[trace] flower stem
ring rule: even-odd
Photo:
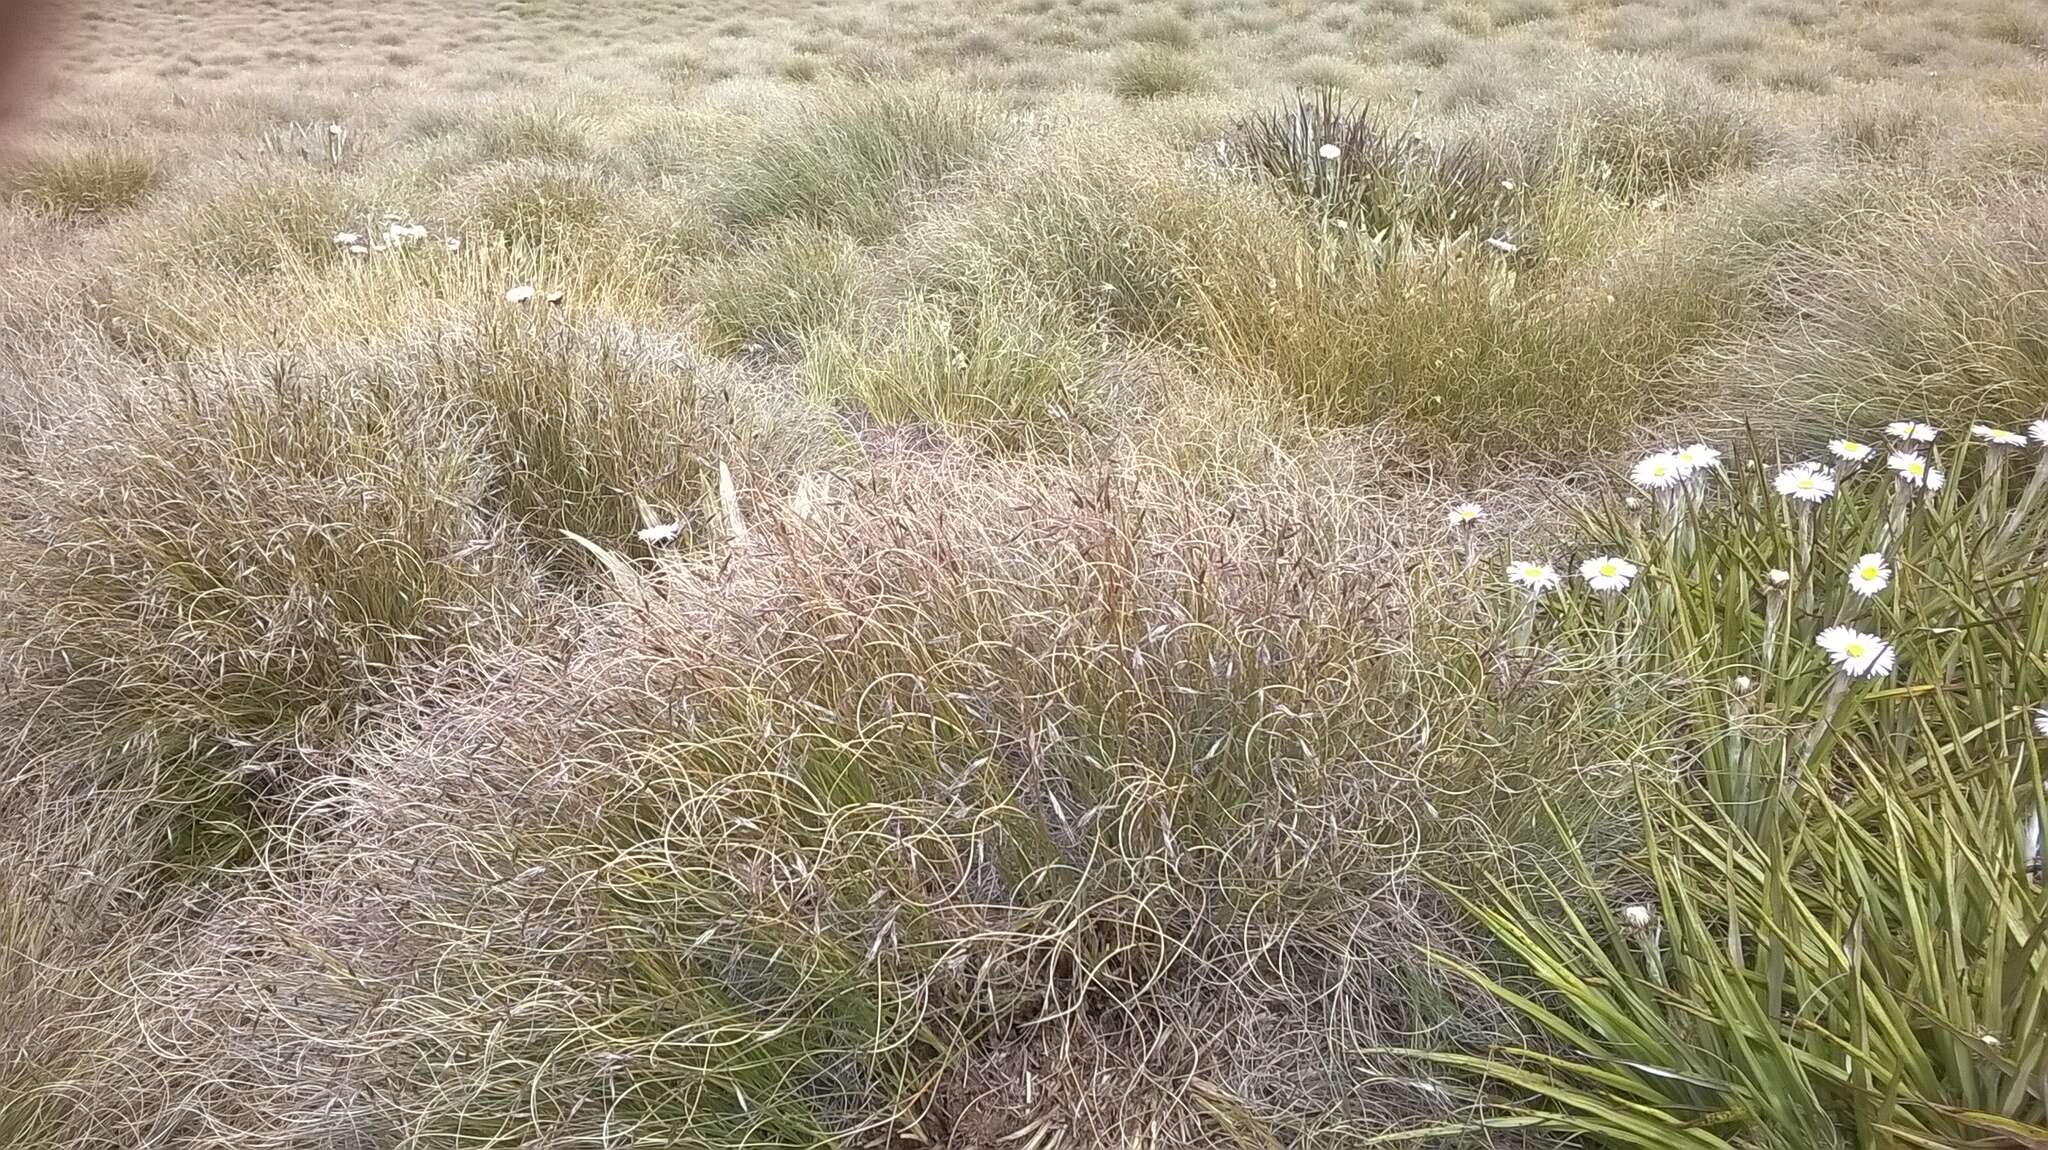
[[[2006,520],[1997,540],[2000,551],[2010,541],[2048,481],[2048,452],[2044,452],[2037,461],[2032,477]]]
[[[1839,711],[1851,688],[1851,678],[1845,674],[1836,674],[1819,715],[1809,727],[1793,765],[1794,772],[1803,772],[1811,763],[1825,737],[1832,729]]]

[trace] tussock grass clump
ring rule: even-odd
[[[1841,130],[1854,155],[1860,159],[1882,163],[1908,162],[1920,157],[1928,150],[1938,126],[1937,118],[1922,103],[1895,95],[1887,99],[1857,102],[1843,109]]]
[[[531,106],[481,118],[470,137],[477,155],[486,162],[533,161],[557,164],[572,164],[587,161],[593,156],[589,125],[573,112],[563,109]]]
[[[494,612],[519,594],[492,542],[498,528],[481,513],[484,471],[473,424],[439,397],[371,376],[307,372],[283,363],[259,370],[223,370],[104,386],[29,440],[22,498],[4,533],[16,569],[5,607],[5,658],[28,695],[74,723],[73,743],[144,775],[103,780],[109,788],[142,784],[191,814],[189,833],[232,852],[238,835],[260,835],[261,802],[276,782],[274,756],[295,743],[313,745],[344,732],[379,680],[405,664],[442,654],[499,625]],[[243,755],[258,766],[233,770]]]
[[[0,196],[60,219],[82,221],[102,219],[129,210],[142,201],[164,178],[163,161],[155,154],[140,147],[116,141],[55,147],[0,161]]]
[[[760,381],[726,375],[688,346],[601,321],[563,322],[542,314],[511,313],[489,321],[473,337],[425,351],[411,368],[432,390],[479,404],[488,418],[485,444],[492,461],[487,505],[501,510],[531,540],[554,552],[565,530],[610,546],[624,547],[648,521],[643,503],[663,522],[682,522],[685,535],[700,534],[715,515],[715,479],[722,464],[735,473],[789,482],[789,472],[812,454],[829,454],[829,436],[796,394],[780,394]]]
[[[1981,18],[1984,32],[1993,39],[2048,55],[2048,14],[2033,6],[2019,3],[2014,0],[2002,0],[1987,7]]]
[[[1157,1128],[1162,1145],[1201,1142],[1226,1110],[1234,1129],[1316,1140],[1361,1137],[1392,1102],[1362,1046],[1438,1024],[1475,1036],[1488,1024],[1413,961],[1418,943],[1452,945],[1401,878],[1424,802],[1453,820],[1498,817],[1517,791],[1548,793],[1583,814],[1590,745],[1561,743],[1534,775],[1502,770],[1466,752],[1501,736],[1456,722],[1418,745],[1403,714],[1409,692],[1454,691],[1477,664],[1459,636],[1418,664],[1394,641],[1410,617],[1370,500],[1285,486],[1240,488],[1236,510],[1192,502],[1170,474],[1069,491],[948,465],[887,471],[882,488],[815,487],[796,504],[738,492],[753,533],[721,561],[615,567],[619,598],[581,623],[567,659],[514,650],[452,702],[363,746],[326,867],[272,900],[285,922],[313,915],[296,995],[258,1000],[255,1029],[363,1054],[353,1077],[386,1117],[430,1146],[459,1144],[471,1129],[564,1144],[683,1128],[714,1143],[803,1144],[900,1132],[943,1144],[1051,1123],[1094,1146]],[[1063,1065],[1099,1068],[1081,1080],[1039,1072],[1056,1049]],[[327,1010],[336,997],[378,1001],[375,1011]],[[381,927],[394,912],[422,927],[402,937]],[[1536,721],[1508,736],[1551,744]]]
[[[692,286],[698,292],[712,352],[727,353],[752,345],[791,347],[812,333],[836,325],[853,310],[862,266],[859,248],[848,236],[801,224],[764,229],[744,246],[713,263]]]
[[[806,369],[811,384],[821,395],[851,401],[884,424],[911,422],[974,432],[998,444],[1021,446],[1042,440],[1058,426],[1077,420],[1088,405],[1089,370],[1096,357],[1090,341],[1056,302],[1014,287],[961,300],[918,295],[902,303],[891,323],[883,324],[865,317],[856,323],[857,333],[825,334],[810,345]]]
[[[0,714],[8,720],[10,760],[0,771],[0,789],[10,809],[0,819],[0,843],[9,863],[0,873],[0,1140],[37,1150],[77,1144],[100,1128],[102,1098],[88,1097],[76,1084],[98,1078],[123,1038],[119,1012],[139,1013],[128,973],[147,951],[145,940],[163,927],[168,916],[136,906],[131,891],[148,880],[147,864],[161,844],[162,821],[138,817],[131,796],[103,786],[107,774],[21,751],[37,721],[25,706],[11,705]],[[13,683],[0,677],[13,705],[22,700]]]
[[[1973,418],[2031,419],[2048,409],[2048,347],[2039,336],[2048,315],[2048,199],[2022,192],[1962,214],[1931,202],[1908,203],[1853,243],[1795,245],[1774,280],[1772,293],[1787,319],[1727,359],[1720,372],[1762,426],[1811,437],[1825,425],[1908,408],[1942,424]]]
[[[1109,90],[1119,97],[1132,100],[1146,100],[1194,92],[1206,87],[1208,76],[1197,60],[1181,51],[1171,48],[1154,46],[1123,54],[1112,64],[1108,78]]]
[[[1684,73],[1650,71],[1625,75],[1567,100],[1538,121],[1532,149],[1550,141],[1562,141],[1560,161],[1582,165],[1601,187],[1631,202],[1678,194],[1725,174],[1757,167],[1779,146],[1777,134],[1750,105]]]
[[[190,264],[234,282],[269,277],[293,267],[340,259],[332,235],[353,215],[347,192],[334,178],[264,167],[232,171],[207,193],[185,201],[166,232],[161,233],[153,221],[135,221],[127,238],[137,252],[137,263]]]
[[[1195,45],[1199,37],[1195,26],[1178,14],[1169,12],[1158,12],[1141,17],[1130,24],[1125,35],[1132,42],[1155,45],[1172,49],[1188,49]]]
[[[451,215],[466,222],[467,227],[487,231],[503,243],[552,250],[573,250],[581,247],[632,241],[615,233],[638,222],[627,217],[633,203],[626,190],[593,166],[537,160],[525,160],[486,166],[463,176],[451,190]]]
[[[781,220],[841,231],[866,243],[894,234],[915,207],[914,201],[987,154],[1000,132],[993,110],[972,98],[933,89],[862,86],[840,88],[816,111],[786,111],[766,125],[752,147],[720,175],[712,194],[713,213],[726,226],[748,230]]]
[[[963,194],[960,207],[921,235],[915,274],[941,290],[968,299],[1000,289],[1032,294],[1063,304],[1074,323],[1102,322],[1117,331],[1144,336],[1178,334],[1194,321],[1204,268],[1227,267],[1261,246],[1296,233],[1296,222],[1279,204],[1219,174],[1191,168],[1157,137],[1125,128],[1092,136],[1062,136],[985,175]]]
[[[1674,369],[1682,357],[1717,336],[1737,303],[1717,280],[1717,268],[1656,256],[1612,258],[1563,283],[1519,272],[1496,251],[1477,241],[1441,246],[1341,234],[1292,267],[1248,266],[1239,276],[1213,284],[1205,296],[1203,341],[1231,362],[1298,398],[1316,419],[1338,423],[1387,423],[1416,434],[1434,450],[1455,458],[1515,457],[1559,463],[1624,444],[1644,419],[1687,407]]]

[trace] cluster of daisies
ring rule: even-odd
[[[333,244],[349,256],[364,257],[428,244],[432,236],[426,227],[398,214],[386,214],[380,218],[381,233],[373,236],[354,231],[339,231],[332,236]],[[564,292],[557,290],[542,292],[530,284],[519,284],[504,292],[505,302],[517,305],[529,304],[538,299],[550,304],[563,303]],[[450,254],[462,251],[462,240],[454,235],[442,238],[441,245]]]
[[[431,238],[428,229],[397,214],[387,214],[381,217],[381,232],[374,235],[345,230],[335,233],[331,240],[335,246],[350,256],[363,257],[425,244]],[[461,238],[450,236],[442,239],[442,245],[450,254],[461,250]]]
[[[1846,470],[1877,456],[1880,446],[1848,439],[1834,439],[1826,446],[1837,462],[1804,461],[1785,468],[1772,480],[1776,493],[1799,504],[1818,505],[1833,496]],[[1636,485],[1669,501],[1721,466],[1722,452],[1702,443],[1650,454],[1632,467],[1631,478]],[[1836,668],[1851,678],[1876,678],[1888,675],[1896,665],[1896,651],[1885,638],[1838,624],[1822,631],[1814,640]],[[1934,492],[1945,486],[1946,477],[1918,447],[1933,442],[1940,433],[1933,426],[1915,421],[1897,421],[1884,428],[1894,445],[1886,454],[1886,465],[1906,488]],[[1640,572],[1637,564],[1618,556],[1597,556],[1580,563],[1578,575],[1596,593],[1611,595],[1626,591]],[[1854,593],[1867,599],[1882,593],[1892,582],[1893,570],[1882,552],[1862,554],[1849,568],[1846,581]],[[1534,598],[1559,589],[1566,577],[1547,563],[1513,560],[1506,567],[1507,582]],[[2033,423],[2025,434],[1980,424],[1971,426],[1971,437],[1993,448],[2017,448],[2032,443],[2048,446],[2048,418]],[[1454,528],[1471,529],[1485,514],[1477,503],[1462,503],[1452,507],[1445,518]],[[1791,581],[1791,572],[1774,568],[1765,575],[1771,587],[1783,587]],[[2037,726],[2048,736],[2048,708],[2037,715]]]

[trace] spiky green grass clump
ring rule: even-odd
[[[1605,510],[1585,523],[1596,550],[1635,558],[1637,583],[1606,595],[1575,590],[1518,607],[1529,652],[1613,701],[1612,725],[1637,729],[1652,763],[1640,781],[1645,840],[1640,857],[1618,867],[1576,866],[1537,883],[1492,877],[1464,896],[1466,905],[1547,995],[1530,997],[1515,977],[1444,960],[1522,1012],[1555,1046],[1440,1057],[1446,1065],[1507,1084],[1526,1098],[1500,1126],[1536,1122],[1624,1146],[1965,1145],[1982,1138],[2048,1136],[2040,1014],[2048,1005],[2048,942],[2038,922],[2045,790],[2040,758],[2048,613],[2032,570],[2045,543],[2040,502],[2048,472],[2015,432],[2012,446],[1895,444],[1845,449],[1864,458],[1766,474],[1746,462],[1725,485],[1711,471],[1658,494],[1648,511]],[[1642,683],[1660,682],[1660,707],[1641,707]]]
[[[41,213],[76,222],[85,222],[114,216],[138,204],[164,177],[161,157],[125,142],[105,141],[94,144],[73,146],[15,160],[0,171],[0,194]]]

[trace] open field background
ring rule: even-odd
[[[1443,512],[1468,497],[1488,508],[1469,545],[1487,555],[1576,547],[1597,494],[1636,450],[1681,436],[1800,452],[1900,417],[2021,424],[2048,414],[2048,8],[2029,0],[1375,0],[1360,4],[1119,1],[260,3],[81,4],[29,118],[0,153],[0,1129],[5,1147],[285,1148],[762,1146],[1299,1147],[1440,1126],[1422,1145],[1563,1145],[1567,1130],[1470,1126],[1518,1110],[1421,1052],[1483,1051],[1545,1029],[1448,964],[1501,958],[1451,890],[1580,863],[1643,898],[1644,785],[1680,778],[1706,754],[1688,689],[1730,672],[1680,659],[1601,679],[1503,649],[1516,620]],[[1970,753],[2040,686],[2041,603],[2027,591],[2009,649],[1907,661],[1992,683]],[[1819,1129],[1764,1121],[1732,1143],[1813,1150]],[[1278,121],[1308,89],[1346,105],[1299,138]],[[2045,1123],[2022,1062],[2008,1113]],[[1617,658],[1568,617],[1559,649]],[[1706,1147],[1671,1129],[1630,1145]],[[1826,688],[1769,721],[1812,717]]]

